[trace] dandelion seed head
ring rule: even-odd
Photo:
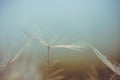
[[[15,61],[18,57],[22,55],[26,48],[30,46],[31,42],[28,42],[26,43],[21,39],[22,40],[18,40],[14,48],[13,49],[5,48],[1,54],[2,54],[2,56],[0,60],[0,68],[7,67],[7,65],[8,65]]]

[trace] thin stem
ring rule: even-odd
[[[49,69],[50,61],[50,47],[48,45],[48,67]]]
[[[50,46],[48,46],[48,69],[46,78],[48,78],[45,80],[49,80],[49,77],[48,79],[49,75],[49,71],[50,61]]]
[[[116,74],[115,72],[109,80],[112,80],[116,75]]]

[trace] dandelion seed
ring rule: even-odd
[[[24,31],[25,30],[20,30],[29,36],[33,39],[39,42],[48,48],[48,67],[49,65],[50,53],[50,49],[53,48],[63,48],[70,49],[81,52],[83,51],[81,49],[89,46],[88,45],[88,44],[84,42],[74,43],[68,43],[68,40],[65,45],[64,41],[66,38],[65,37],[61,38],[58,38],[58,37],[54,40],[53,40],[50,42],[48,42],[44,39],[43,39],[39,30],[40,29],[36,29],[36,32],[32,34]],[[61,43],[61,44],[60,45],[60,43]]]
[[[80,52],[81,50],[80,49],[84,48],[89,46],[89,44],[86,44],[88,43],[82,41],[76,42],[70,42],[71,38],[71,36],[58,37],[58,35],[54,40],[54,36],[51,41],[51,39],[46,40],[42,37],[41,33],[42,34],[39,29],[33,29],[33,30],[37,31],[33,33],[25,31],[20,29],[21,31],[33,39],[39,42],[45,46],[51,48],[63,48],[72,49]],[[50,36],[46,36],[46,35],[43,37],[48,37]]]
[[[57,37],[56,39],[49,42],[47,40],[43,39],[39,30],[40,29],[36,29],[36,32],[32,34],[24,31],[22,30],[20,30],[29,36],[33,39],[37,41],[46,47],[47,47],[48,53],[47,55],[48,59],[47,57],[48,61],[48,76],[49,74],[50,59],[50,49],[53,48],[64,48],[73,50],[81,52],[83,51],[81,49],[89,46],[87,45],[89,44],[83,43],[81,45],[80,41],[79,43],[69,43],[69,42],[68,40],[65,44],[64,41],[66,38],[65,37],[61,38],[59,38]]]
[[[19,39],[14,49],[13,50],[12,52],[10,49],[10,48],[5,49],[2,54],[3,54],[3,56],[1,60],[1,63],[0,68],[6,67],[7,66],[15,61],[18,57],[22,55],[25,50],[30,44],[31,43],[26,43],[21,39],[22,40]]]
[[[116,74],[120,76],[120,65],[113,64],[106,56],[101,53],[95,48],[92,46],[91,46],[93,50],[100,60],[108,67],[115,73],[109,80],[112,80]]]

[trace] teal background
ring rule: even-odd
[[[77,41],[84,41],[94,45],[106,53],[114,53],[114,54],[119,52],[120,34],[119,29],[120,31],[120,14],[119,16],[120,10],[120,1],[118,0],[0,0],[0,42],[1,46],[5,44],[6,44],[6,39],[7,39],[12,43],[18,39],[19,39],[19,35],[24,33],[19,31],[19,28],[25,29],[32,29],[31,26],[33,25],[38,27],[42,32],[46,32],[54,34],[61,34],[61,32],[63,36],[65,35],[69,35],[71,34],[75,36],[71,37],[72,38],[77,38]]]

